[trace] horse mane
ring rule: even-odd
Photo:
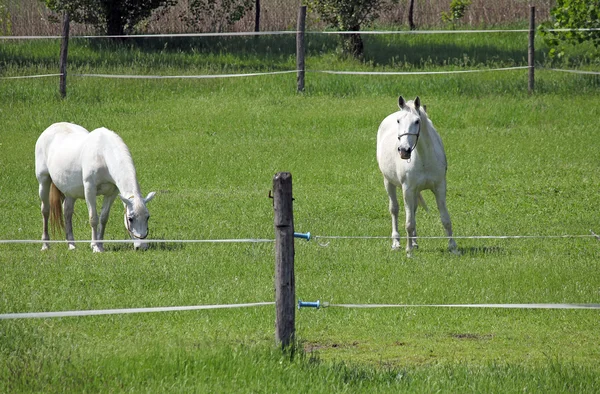
[[[104,134],[104,138],[110,141],[110,148],[105,150],[104,155],[110,155],[117,160],[115,161],[107,161],[107,165],[113,177],[117,174],[128,171],[133,178],[134,183],[130,186],[134,188],[133,190],[121,190],[122,184],[116,184],[121,193],[132,192],[136,193],[139,192],[139,185],[137,181],[137,174],[134,162],[130,150],[121,137],[113,131],[103,127],[92,131],[94,132],[98,131]]]

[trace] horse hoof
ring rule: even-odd
[[[69,244],[68,249],[71,250],[75,250],[76,248],[74,244]]]
[[[44,244],[41,249],[41,251],[44,251],[49,250],[49,246]]]

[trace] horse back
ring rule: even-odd
[[[44,131],[37,140],[35,150],[35,158],[36,176],[40,179],[49,175],[52,181],[60,191],[68,195],[73,193],[78,194],[81,190],[81,176],[80,151],[89,133],[86,129],[75,124],[64,122],[53,124]]]

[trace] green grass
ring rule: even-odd
[[[527,95],[526,71],[458,75],[409,77],[337,76],[308,73],[306,94],[296,95],[294,74],[223,80],[105,80],[70,76],[67,99],[58,100],[56,79],[11,80],[0,83],[0,239],[39,239],[41,227],[33,153],[38,134],[55,121],[72,121],[90,129],[105,126],[119,132],[132,151],[143,193],[159,192],[150,205],[152,239],[273,238],[272,201],[267,197],[276,171],[291,171],[294,182],[295,230],[315,235],[388,236],[391,230],[385,191],[375,158],[375,137],[379,122],[396,108],[397,95],[421,98],[444,141],[449,162],[448,204],[456,235],[551,235],[599,232],[600,212],[596,209],[600,187],[597,120],[600,116],[599,78],[539,71],[534,96]],[[117,391],[152,392],[178,391],[217,392],[466,392],[598,392],[600,381],[597,311],[549,310],[495,310],[416,308],[367,310],[334,308],[297,311],[298,352],[284,355],[274,345],[274,309],[265,306],[247,309],[0,321],[0,392]],[[339,303],[598,303],[600,295],[599,244],[594,238],[546,240],[457,240],[462,256],[447,254],[444,240],[422,240],[412,260],[390,249],[391,240],[337,240],[296,243],[296,285],[298,298]],[[272,244],[161,244],[138,254],[128,245],[108,244],[106,254],[94,255],[84,243],[71,253],[61,244],[42,254],[39,244],[0,244],[0,313],[237,303],[273,300],[274,248]],[[291,55],[268,55],[263,47],[221,55],[138,46],[125,48],[72,44],[72,74],[80,71],[163,74],[221,72],[224,64],[233,64],[228,70],[276,70],[294,68]],[[22,75],[35,70],[52,72],[57,46],[2,44],[0,55],[6,75]],[[313,47],[312,69],[390,69],[398,58],[357,62],[332,55],[334,44]],[[424,194],[432,211],[417,215],[419,235],[443,235],[431,193]],[[77,240],[90,237],[84,202],[76,204],[74,229]],[[107,239],[126,239],[117,204],[107,230]],[[406,60],[410,68],[448,69],[438,61]],[[507,54],[515,50],[508,41],[494,51]],[[487,65],[510,64],[504,57]],[[114,51],[116,59],[104,61]]]

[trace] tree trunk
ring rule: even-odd
[[[416,0],[411,0],[409,1],[408,20],[410,30],[415,30],[416,27],[414,21],[414,1]]]
[[[112,4],[108,4],[106,11],[107,27],[107,35],[112,36],[120,36],[124,35],[124,30],[125,20],[122,10],[116,2]]]
[[[255,26],[254,30],[255,32],[259,32],[260,30],[260,11],[261,13],[260,6],[260,0],[256,0],[255,3]]]
[[[343,46],[344,52],[349,54],[356,58],[362,58],[364,51],[364,44],[361,35],[358,33],[354,34],[348,34],[343,36]],[[360,26],[354,26],[348,29],[350,31],[355,31],[360,32]]]

